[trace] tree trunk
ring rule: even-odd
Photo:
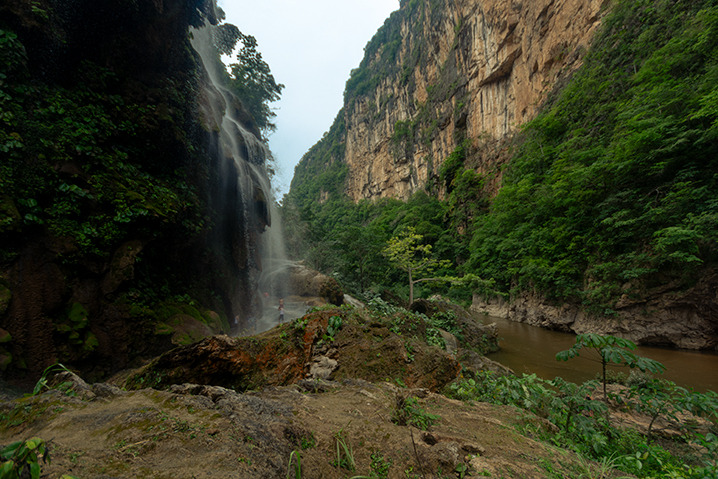
[[[409,295],[409,308],[413,302],[413,292],[414,282],[412,276],[412,271],[410,270],[408,271],[409,275],[409,284],[410,288]]]

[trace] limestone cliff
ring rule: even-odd
[[[639,344],[688,349],[716,349],[718,345],[718,331],[716,324],[718,309],[716,302],[718,287],[718,274],[712,269],[695,286],[686,291],[682,291],[669,285],[663,285],[649,292],[639,300],[632,300],[624,295],[615,306],[616,314],[610,319],[590,314],[577,304],[553,302],[534,292],[525,291],[509,303],[497,297],[488,299],[479,294],[474,294],[471,310],[478,313],[501,317],[549,329],[579,334],[588,333],[608,334],[627,338]]]
[[[475,166],[480,173],[497,173],[496,154],[487,154],[532,117],[551,89],[578,67],[601,18],[604,0],[541,0],[533,2],[509,2],[494,0],[414,0],[402,2],[401,9],[393,14],[367,46],[365,59],[347,82],[344,109],[340,112],[332,132],[323,141],[343,145],[327,157],[312,149],[296,169],[298,177],[317,166],[311,163],[332,164],[337,160],[348,167],[343,191],[354,201],[384,197],[405,199],[432,180],[439,166],[465,138],[483,150],[485,159]],[[326,200],[327,190],[319,193]]]

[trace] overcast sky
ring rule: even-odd
[[[258,42],[258,49],[271,69],[276,81],[285,85],[281,100],[270,105],[275,108],[277,131],[271,135],[269,145],[277,161],[278,173],[273,182],[274,188],[280,191],[279,198],[288,191],[296,164],[307,150],[318,141],[329,128],[343,103],[343,89],[351,70],[357,67],[363,57],[363,48],[390,14],[399,8],[399,0],[218,0],[218,4],[226,13],[226,22],[236,25],[243,33],[254,36]]]

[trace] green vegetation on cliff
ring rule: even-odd
[[[250,270],[256,260],[249,257],[249,232],[261,229],[237,188],[235,160],[226,161],[215,127],[207,124],[212,101],[204,88],[210,80],[190,42],[189,28],[218,23],[215,0],[169,0],[164,3],[121,1],[98,4],[83,0],[70,3],[17,0],[0,4],[0,291],[0,368],[10,376],[38,375],[44,367],[58,359],[98,379],[140,356],[156,354],[175,343],[230,329],[225,317],[248,314],[252,307]],[[230,48],[240,35],[245,43],[234,67],[234,89],[247,95],[243,102],[256,111],[247,112],[236,100],[232,110],[248,131],[261,139],[261,128],[272,128],[266,104],[281,92],[249,36],[242,35],[235,26],[221,25],[226,38],[219,48]],[[257,164],[265,158],[251,158]]]
[[[493,277],[507,290],[512,282],[523,288],[534,287],[557,298],[577,297],[598,310],[609,307],[621,294],[637,300],[650,288],[671,283],[689,286],[718,259],[716,240],[718,229],[718,162],[716,80],[718,73],[718,9],[713,2],[633,2],[618,2],[586,57],[584,66],[536,119],[527,125],[490,213],[475,220],[469,267],[482,275]]]
[[[290,221],[300,221],[316,241],[337,254],[330,259],[298,247],[293,251],[334,272],[350,286],[356,275],[355,263],[341,263],[343,233],[351,227],[378,228],[377,241],[385,241],[403,225],[415,225],[442,258],[453,261],[457,274],[473,274],[496,282],[494,294],[506,295],[530,289],[550,298],[580,303],[596,314],[612,314],[619,298],[639,301],[660,287],[683,291],[711,271],[718,259],[718,173],[718,95],[715,88],[718,72],[718,6],[711,0],[681,2],[645,0],[614,2],[581,67],[564,87],[557,89],[536,118],[515,138],[499,195],[489,201],[484,190],[485,179],[473,169],[480,139],[466,139],[438,168],[438,179],[425,186],[430,195],[440,186],[447,194],[441,202],[421,192],[405,204],[388,200],[354,205],[332,195],[319,203],[320,179],[307,174],[316,157],[308,153],[300,164],[285,205]],[[392,51],[391,18],[367,47],[367,56],[348,83],[344,108],[364,93],[357,79],[366,70],[383,66],[384,52]],[[425,138],[412,124],[400,124],[395,131],[397,145],[408,148]],[[375,285],[397,284],[396,275],[378,260],[363,270],[376,270]],[[411,212],[417,213],[416,222],[403,220]],[[331,165],[336,170],[342,158],[337,155]],[[456,298],[467,300],[469,291],[463,291]],[[332,141],[341,144],[343,136],[332,136]]]

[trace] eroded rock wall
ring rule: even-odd
[[[642,301],[632,301],[625,297],[617,303],[615,316],[597,316],[575,304],[551,302],[541,295],[525,291],[508,303],[499,299],[487,299],[475,294],[470,310],[554,330],[567,332],[608,334],[627,338],[639,344],[666,346],[688,349],[718,349],[718,272],[713,271],[687,291],[673,290],[665,286],[650,292]]]
[[[503,141],[521,125],[532,118],[550,90],[579,66],[600,20],[604,0],[540,0],[529,2],[490,0],[422,0],[402,3],[402,12],[393,16],[395,22],[385,24],[385,30],[400,29],[401,41],[394,55],[395,64],[404,66],[381,80],[377,88],[362,96],[347,99],[344,112],[346,125],[346,146],[344,160],[348,167],[346,191],[354,201],[384,197],[406,199],[435,175],[439,166],[464,138],[471,140],[475,146],[484,147]],[[396,128],[403,123],[413,127],[406,138],[400,138]],[[492,172],[495,166],[489,160],[476,168],[483,173]],[[373,62],[380,62],[384,51],[379,49]]]

